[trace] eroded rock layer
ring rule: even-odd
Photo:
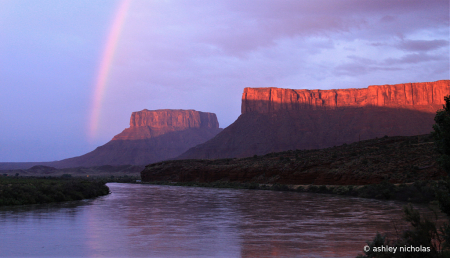
[[[431,133],[436,111],[441,108],[444,102],[444,96],[450,94],[450,80],[442,81],[376,86],[360,89],[326,90],[299,90],[272,88],[246,88],[243,93],[242,106],[242,114],[236,121],[211,140],[192,148],[178,157],[178,159],[208,159],[242,157],[296,149],[318,149],[385,136],[407,136]]]

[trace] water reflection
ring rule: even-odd
[[[317,257],[354,257],[361,252],[366,240],[372,239],[377,231],[393,233],[393,224],[400,228],[404,225],[401,219],[403,203],[314,194],[248,190],[218,189],[124,184],[110,183],[111,194],[94,200],[65,203],[56,205],[9,207],[0,210],[0,252],[1,256],[17,256],[132,257]]]

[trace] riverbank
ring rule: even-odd
[[[144,169],[144,166],[124,165],[108,165],[88,167],[59,168],[42,165],[36,165],[32,167],[27,169],[0,170],[0,175],[7,176],[16,176],[47,177],[58,177],[69,174],[73,176],[88,177],[108,177],[115,176],[113,177],[134,176],[140,176],[140,172]]]
[[[258,190],[266,190],[283,191],[316,193],[340,195],[374,199],[385,200],[395,200],[416,203],[428,203],[433,202],[436,198],[436,190],[442,188],[444,180],[434,181],[430,180],[428,181],[418,181],[413,183],[403,184],[393,184],[386,181],[379,184],[363,185],[298,185],[276,184],[243,183],[235,182],[213,182],[209,183],[195,182],[175,182],[161,181],[145,182],[144,184],[182,186],[218,188],[249,189]]]
[[[109,194],[109,188],[105,185],[107,181],[95,179],[68,177],[50,177],[46,178],[26,177],[14,177],[0,176],[0,206],[20,205],[29,204],[40,204],[45,203],[69,201],[87,199]]]

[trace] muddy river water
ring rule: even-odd
[[[254,190],[219,189],[188,187],[109,183],[111,194],[95,199],[56,204],[4,207],[0,209],[0,257],[353,257],[362,252],[367,240],[372,240],[377,231],[395,233],[395,229],[403,224],[401,207],[404,203],[319,194]]]

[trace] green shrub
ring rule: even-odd
[[[308,188],[308,192],[314,192],[312,193],[318,192],[318,188],[319,189],[316,185],[309,185]]]
[[[298,192],[304,192],[305,190],[306,189],[302,186],[298,186],[295,190]]]
[[[391,240],[384,235],[377,233],[374,239],[368,243],[370,250],[363,255],[358,255],[357,257],[409,257],[413,258],[415,257],[419,258],[426,257],[449,257],[450,253],[445,241],[444,230],[437,228],[436,221],[422,216],[409,204],[403,208],[405,220],[410,223],[411,227],[403,232],[400,236],[395,239]],[[399,252],[400,248],[405,246],[408,246],[429,248],[429,251],[425,252]],[[380,247],[383,246],[397,247],[397,253],[385,252],[373,252],[373,247]]]
[[[78,200],[95,197],[108,194],[109,190],[104,181],[98,180],[88,180],[76,178],[26,178],[12,177],[10,178],[4,178],[0,179],[0,205],[10,205],[31,204]]]
[[[444,98],[445,104],[442,110],[438,111],[434,119],[437,124],[433,125],[434,132],[432,132],[433,137],[434,137],[437,150],[441,155],[438,161],[439,163],[449,175],[450,171],[450,96],[445,96]]]
[[[338,186],[333,189],[333,193],[336,194],[341,195],[345,195],[347,194],[351,191],[352,187],[350,186]]]
[[[250,189],[259,189],[259,184],[257,183],[250,183],[247,188]]]
[[[396,188],[393,184],[387,181],[385,181],[380,184],[365,185],[358,190],[358,197],[367,198],[383,199],[387,200],[391,199],[395,196],[395,192]]]
[[[322,185],[318,187],[317,192],[320,193],[329,193],[329,192],[328,188],[324,185]]]
[[[287,185],[281,184],[273,184],[271,188],[271,190],[280,191],[290,191],[289,187]]]

